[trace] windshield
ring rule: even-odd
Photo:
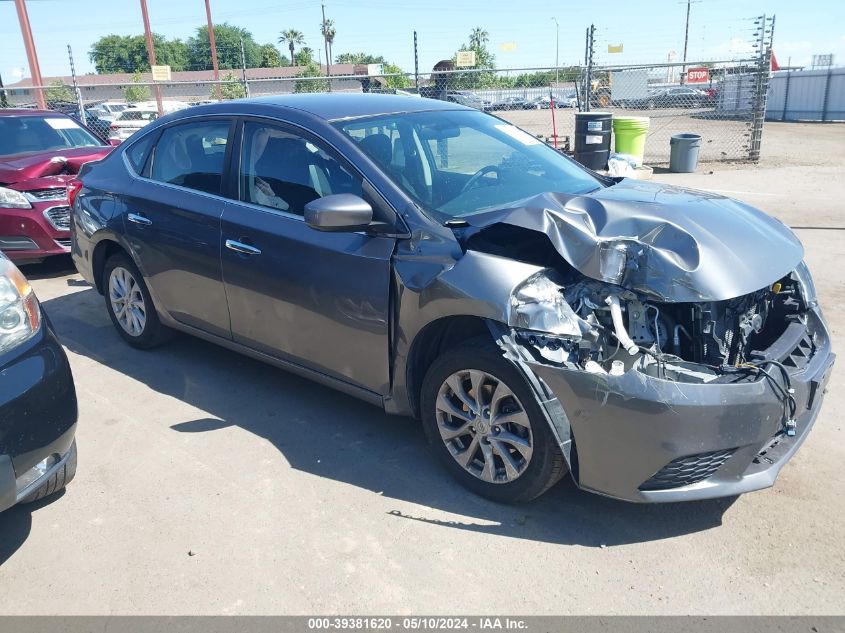
[[[14,117],[0,117],[0,156],[8,156],[27,153],[77,148],[103,146],[102,142],[69,117],[16,116]]]
[[[436,212],[446,219],[468,215],[490,209],[507,207],[520,200],[545,192],[577,194],[595,190],[601,186],[598,180],[558,152],[536,138],[507,122],[480,112],[466,111],[431,111],[388,115],[337,123],[339,128],[358,143],[360,148],[379,165],[394,182],[425,208]]]

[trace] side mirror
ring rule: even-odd
[[[311,201],[305,205],[304,216],[306,223],[313,229],[328,232],[353,232],[365,229],[372,222],[373,212],[372,207],[360,197],[350,194],[337,194],[327,196]]]

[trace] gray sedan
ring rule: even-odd
[[[274,97],[199,106],[156,120],[99,162],[86,165],[73,186],[73,261],[100,293],[118,334],[132,346],[149,349],[177,329],[317,380],[396,414],[419,417],[436,455],[461,483],[480,494],[499,501],[524,501],[540,495],[568,473],[585,490],[632,501],[663,502],[733,495],[769,486],[808,434],[819,413],[834,357],[800,242],[786,226],[755,209],[725,197],[651,183],[600,177],[508,122],[456,103],[386,95],[323,94]]]

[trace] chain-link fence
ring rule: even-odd
[[[596,65],[588,55],[585,64],[555,68],[544,67],[502,70],[455,68],[454,62],[441,62],[431,73],[386,73],[381,65],[347,64],[321,65],[310,61],[304,65],[249,68],[241,50],[217,53],[224,66],[216,73],[208,68],[173,71],[168,81],[153,81],[151,73],[102,72],[79,76],[73,72],[73,57],[69,56],[70,75],[44,80],[48,85],[36,87],[24,80],[0,89],[0,107],[49,107],[80,119],[104,137],[123,140],[161,114],[201,103],[238,98],[309,92],[391,92],[444,100],[487,111],[508,121],[566,152],[574,148],[575,118],[578,111],[607,111],[618,117],[647,117],[649,122],[644,159],[646,164],[657,165],[669,163],[670,137],[681,132],[701,135],[701,161],[758,160],[765,111],[769,72],[768,51],[763,46],[755,57],[717,61],[628,65]],[[98,61],[103,72],[126,66],[115,55]]]

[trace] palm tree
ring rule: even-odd
[[[281,44],[287,43],[291,58],[291,66],[295,65],[295,46],[304,44],[305,41],[303,33],[295,29],[289,29],[281,32],[278,41]]]
[[[471,32],[469,40],[470,42],[470,48],[479,49],[483,47],[489,40],[489,33],[481,27],[476,27]]]
[[[332,49],[333,41],[336,35],[336,31],[333,20],[327,19],[321,23],[321,32],[326,42],[328,48],[327,53],[328,58],[327,63],[330,67],[332,63]]]

